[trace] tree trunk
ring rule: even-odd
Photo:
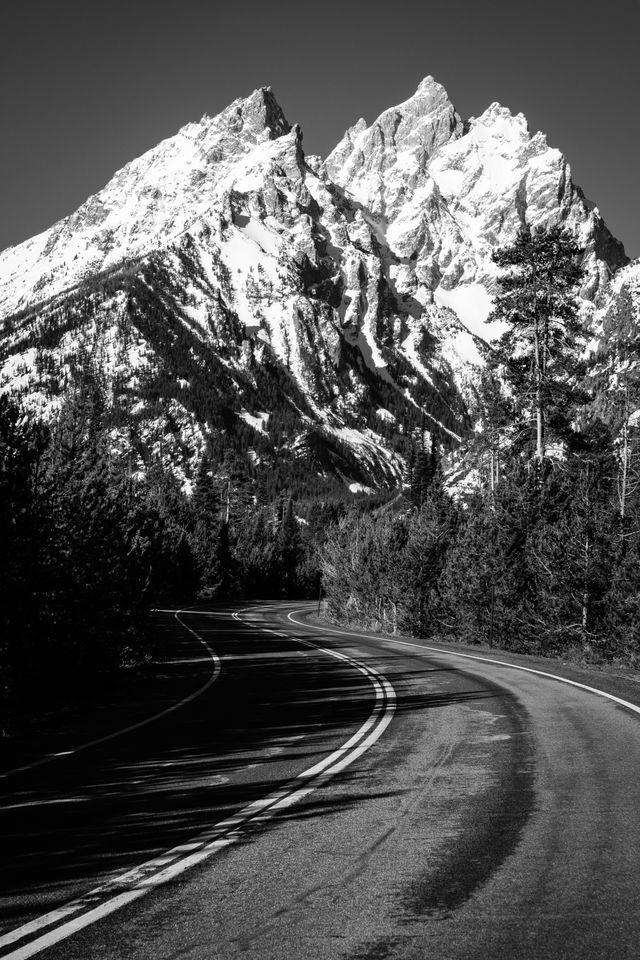
[[[541,465],[545,457],[544,437],[543,384],[544,360],[544,345],[541,341],[537,318],[534,329],[535,347],[536,398],[536,459]]]
[[[536,447],[536,458],[541,464],[544,459],[545,454],[544,441],[544,427],[542,401],[542,387],[540,377],[538,379],[536,399],[536,430],[537,434]]]
[[[591,544],[588,532],[585,536],[584,555],[583,597],[582,600],[581,637],[583,644],[587,644],[588,617],[589,615],[589,578],[590,556]]]
[[[623,425],[622,477],[621,478],[620,499],[620,515],[623,522],[625,518],[628,481],[629,459],[629,447],[628,443],[629,427],[629,391],[627,386],[625,393],[625,403]]]
[[[492,572],[492,577],[490,599],[490,618],[489,641],[489,647],[493,649],[494,639],[495,609],[495,576]]]

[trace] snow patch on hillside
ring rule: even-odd
[[[454,346],[456,354],[467,363],[480,366],[484,363],[478,347],[477,338],[486,343],[490,343],[501,335],[507,327],[505,323],[498,321],[486,322],[492,309],[493,299],[484,286],[478,283],[471,283],[448,290],[440,286],[434,291],[434,301],[438,306],[450,309],[456,314],[463,328],[455,335]]]
[[[244,409],[238,413],[237,416],[258,432],[266,434],[270,414],[267,412],[259,412],[254,416]]]

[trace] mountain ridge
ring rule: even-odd
[[[304,155],[301,127],[289,124],[270,87],[261,87],[216,115],[188,125],[115,173],[105,187],[49,230],[0,254],[0,315],[5,318],[0,388],[24,394],[41,413],[59,408],[61,395],[91,354],[121,419],[138,423],[138,469],[167,447],[162,437],[161,399],[174,411],[174,467],[186,483],[206,451],[220,455],[227,440],[265,469],[280,456],[293,462],[311,448],[315,472],[360,484],[398,484],[412,444],[434,435],[445,450],[458,443],[471,427],[466,408],[479,358],[477,343],[493,335],[485,323],[496,287],[490,252],[511,238],[522,221],[565,224],[587,246],[588,281],[582,291],[587,318],[605,296],[611,277],[629,258],[572,181],[568,163],[540,134],[530,135],[524,117],[494,103],[478,118],[462,121],[442,86],[428,76],[408,100],[383,112],[371,126],[358,120],[324,162]],[[272,396],[273,411],[261,409],[256,389]],[[124,429],[116,441],[125,449]]]

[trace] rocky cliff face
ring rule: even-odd
[[[73,214],[34,238],[0,254],[0,313],[5,315],[68,289],[79,282],[116,265],[126,258],[133,258],[155,249],[185,231],[200,218],[206,218],[219,204],[225,178],[259,146],[289,133],[290,128],[270,89],[256,90],[247,100],[237,100],[215,118],[203,117],[199,123],[190,123],[177,133],[120,170],[99,193],[91,197]]]
[[[404,275],[426,301],[439,285],[448,290],[477,280],[490,286],[495,273],[489,258],[494,247],[511,241],[519,226],[562,224],[572,231],[586,250],[591,283],[584,292],[588,295],[626,260],[622,246],[610,234],[596,210],[572,182],[569,164],[558,150],[549,147],[543,134],[530,135],[524,115],[513,116],[508,109],[495,102],[479,117],[463,123],[450,102],[444,89],[430,77],[423,80],[413,98],[383,113],[370,127],[362,120],[352,128],[326,160],[328,175],[367,210],[394,253],[408,261]]]
[[[563,224],[586,249],[587,278],[582,294],[588,303],[606,289],[612,273],[627,261],[622,245],[612,237],[598,212],[572,182],[569,164],[558,150],[549,147],[543,133],[530,134],[525,119],[494,102],[481,116],[462,123],[442,86],[428,76],[409,100],[383,113],[370,127],[362,120],[352,128],[326,160],[327,174],[361,205],[396,259],[391,271],[392,279],[420,303],[443,342],[449,341],[449,355],[458,372],[478,359],[473,347],[473,336],[490,339],[494,331],[484,325],[495,289],[495,268],[490,258],[494,248],[511,242],[520,226]],[[450,308],[462,327],[451,338],[446,319],[435,307]]]
[[[572,182],[566,160],[538,134],[531,138],[524,120],[494,103],[480,118],[463,123],[440,85],[428,77],[408,101],[383,113],[371,127],[359,120],[323,164],[304,155],[300,128],[289,125],[269,88],[261,88],[216,116],[189,125],[117,173],[106,187],[52,229],[0,255],[0,316],[4,317],[2,388],[24,393],[41,411],[56,409],[66,385],[90,368],[108,390],[114,414],[114,445],[135,446],[140,468],[160,452],[187,481],[205,448],[218,455],[230,444],[264,466],[287,463],[361,484],[398,483],[413,433],[432,432],[445,447],[457,443],[469,428],[464,394],[478,360],[477,339],[492,336],[485,324],[495,284],[490,251],[512,238],[521,223],[565,223],[587,248],[586,305],[603,294],[610,276],[624,261],[624,252]]]

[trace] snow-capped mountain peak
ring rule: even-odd
[[[463,125],[444,88],[430,76],[421,82],[413,96],[402,103],[386,110],[368,128],[363,120],[350,129],[328,157],[325,164],[328,174],[339,183],[348,187],[350,193],[372,213],[379,218],[388,218],[389,209],[406,197],[406,186],[411,186],[424,172],[432,155],[444,144],[462,134]]]
[[[0,313],[7,314],[38,300],[45,299],[75,285],[88,276],[108,269],[125,259],[136,258],[169,237],[183,232],[196,220],[209,212],[216,195],[216,185],[226,177],[237,162],[262,145],[290,133],[291,128],[269,87],[261,87],[246,98],[236,100],[219,115],[188,124],[179,131],[118,171],[101,191],[89,198],[75,213],[59,222],[43,233],[0,254]]]
[[[398,272],[401,281],[427,308],[438,285],[450,290],[461,285],[480,282],[491,293],[495,274],[490,257],[495,247],[512,241],[520,226],[559,223],[567,226],[588,250],[589,295],[606,283],[610,271],[625,262],[624,250],[610,235],[599,216],[572,182],[569,166],[559,150],[549,147],[543,133],[530,134],[525,117],[494,101],[480,116],[463,123],[441,85],[428,76],[409,100],[385,111],[371,126],[352,128],[326,160],[326,169],[334,181],[376,218],[392,251],[406,263]]]
[[[235,101],[212,121],[218,127],[228,126],[229,130],[241,134],[246,138],[253,138],[254,142],[258,142],[266,136],[273,139],[289,132],[291,128],[269,85],[257,89],[247,98],[240,98]]]
[[[269,87],[262,87],[213,116],[188,125],[121,169],[74,213],[40,235],[0,254],[0,318],[6,319],[1,388],[28,393],[39,410],[55,408],[62,389],[88,361],[111,387],[123,450],[137,431],[141,460],[170,452],[177,473],[192,477],[203,448],[218,452],[236,443],[263,464],[305,459],[316,469],[360,483],[398,482],[412,434],[430,432],[446,447],[459,441],[471,427],[465,406],[480,359],[478,343],[498,333],[485,324],[496,288],[492,250],[513,240],[521,224],[563,224],[586,247],[585,311],[625,259],[623,250],[572,180],[567,160],[539,134],[530,135],[524,116],[494,102],[479,117],[463,122],[442,86],[428,76],[407,100],[351,127],[324,163],[304,156],[301,128],[289,124]]]

